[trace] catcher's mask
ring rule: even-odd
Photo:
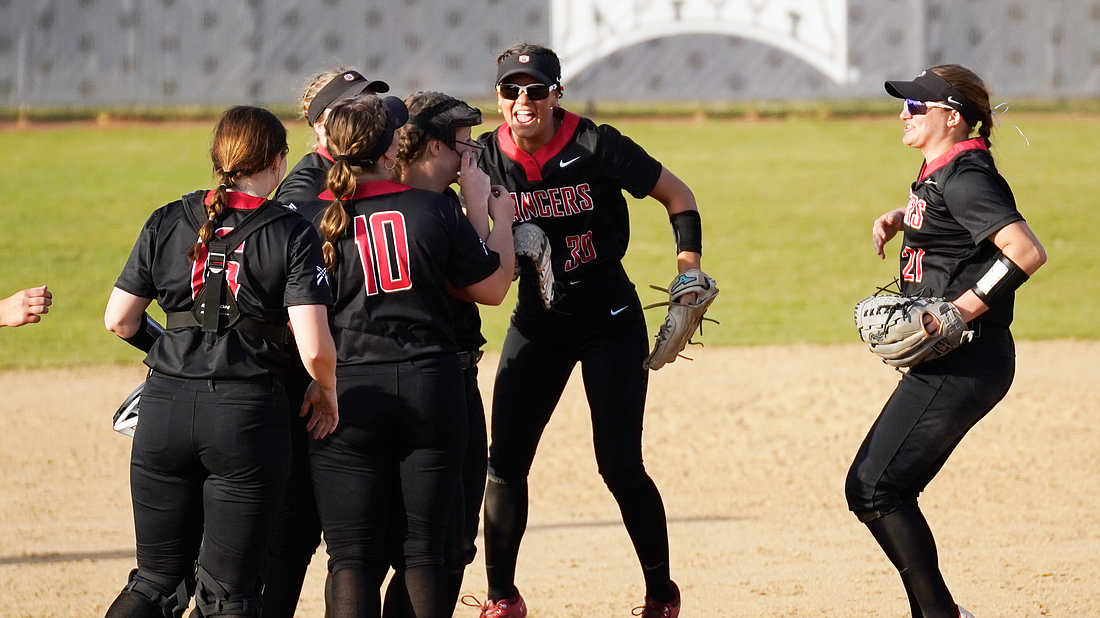
[[[140,399],[145,383],[143,382],[136,388],[131,393],[124,401],[116,412],[113,418],[113,429],[122,434],[133,438],[138,420],[138,415]]]
[[[432,137],[439,140],[453,150],[456,146],[455,129],[462,127],[472,127],[482,123],[482,114],[479,110],[458,99],[448,99],[427,108],[409,117],[409,122]],[[476,142],[463,141],[464,145],[480,149],[484,147]]]

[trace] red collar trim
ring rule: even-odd
[[[969,150],[982,150],[989,151],[983,137],[978,137],[966,141],[958,142],[948,151],[930,162],[925,162],[922,166],[918,180],[923,180],[939,169],[945,166],[956,156],[962,152]]]
[[[334,158],[324,146],[318,146],[315,151],[319,155],[323,158],[331,162],[335,162]]]
[[[258,208],[268,200],[264,197],[259,197],[236,191],[227,191],[227,204],[229,208],[244,210],[253,210]],[[204,200],[205,205],[211,205],[215,191],[208,191]]]
[[[372,197],[403,192],[414,188],[391,180],[379,180],[358,184],[353,194],[349,199],[350,200]],[[323,200],[332,200],[336,199],[332,192],[327,189],[318,196]]]
[[[503,153],[524,168],[528,181],[535,182],[542,180],[541,168],[548,162],[560,153],[573,137],[579,124],[580,116],[562,109],[562,125],[558,128],[551,140],[532,155],[519,148],[514,141],[509,126],[505,123],[501,125],[497,132],[498,142]]]

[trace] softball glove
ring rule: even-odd
[[[704,319],[717,323],[716,321],[705,317],[705,313],[714,300],[719,291],[714,280],[698,269],[691,269],[677,276],[668,287],[669,301],[646,306],[645,309],[668,305],[668,313],[656,337],[656,342],[652,351],[643,363],[643,368],[656,370],[668,363],[674,362],[689,343],[694,343],[691,338]],[[692,302],[684,301],[684,296],[694,292],[697,298]],[[655,286],[650,287],[664,292],[666,289]]]
[[[859,302],[855,308],[855,321],[860,337],[883,362],[894,367],[911,367],[925,361],[943,356],[973,338],[973,332],[967,330],[959,310],[951,303],[942,298],[912,297],[887,293],[880,293]]]
[[[522,264],[529,261],[537,274],[540,297],[546,309],[550,309],[555,300],[554,285],[554,278],[551,260],[551,247],[550,242],[543,231],[536,225],[532,223],[524,223],[513,227],[513,238],[515,246],[515,263],[514,280],[519,278]]]

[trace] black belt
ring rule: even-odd
[[[241,317],[236,323],[228,327],[264,339],[285,344],[291,340],[290,331],[287,326],[259,320],[247,317]],[[166,312],[166,328],[170,330],[203,326],[189,310],[182,312]]]
[[[463,369],[467,369],[475,367],[483,356],[483,350],[475,350],[473,351],[462,351],[457,354]]]
[[[1011,340],[1011,334],[1008,327],[995,324],[978,322],[968,325],[968,328],[974,332],[974,339],[980,338],[994,340]]]

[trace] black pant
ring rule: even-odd
[[[295,353],[288,364],[284,377],[289,408],[292,460],[286,493],[268,552],[263,578],[266,585],[263,592],[264,618],[291,618],[295,613],[308,566],[321,540],[321,527],[315,500],[308,456],[309,435],[306,429],[308,418],[301,418],[299,414],[306,390],[312,380],[299,358]]]
[[[467,425],[464,382],[457,356],[448,355],[406,363],[346,366],[337,369],[341,421],[335,432],[323,440],[311,442],[310,456],[315,492],[329,556],[330,575],[346,568],[364,572],[373,588],[370,606],[377,605],[378,590],[392,557],[406,572],[419,568],[418,580],[430,579],[430,585],[410,590],[410,594],[429,596],[433,607],[445,605],[443,551],[445,534],[466,445]],[[388,514],[395,486],[403,504],[405,517],[395,524]],[[403,538],[401,556],[388,556],[386,539],[393,535]],[[415,607],[422,599],[413,599]]]
[[[289,471],[290,441],[285,394],[281,383],[270,379],[251,381],[188,380],[153,373],[142,392],[140,418],[132,446],[131,481],[139,569],[171,581],[193,576],[196,561],[232,595],[254,596]]]
[[[508,598],[514,589],[515,565],[527,517],[527,478],[541,435],[561,396],[573,368],[579,361],[591,415],[595,454],[599,472],[618,503],[629,535],[647,575],[647,589],[657,588],[659,597],[668,595],[668,540],[664,510],[659,492],[645,470],[642,458],[642,429],[648,374],[641,364],[648,353],[648,337],[639,298],[620,266],[616,265],[599,272],[585,274],[579,283],[566,283],[564,299],[552,310],[543,309],[527,276],[521,281],[519,303],[506,337],[497,374],[492,407],[488,486],[485,499],[486,562],[490,599]]]
[[[984,328],[978,338],[943,357],[918,365],[905,374],[864,440],[845,480],[848,506],[870,530],[902,576],[914,617],[957,617],[954,602],[939,571],[937,552],[932,533],[918,506],[918,496],[941,469],[961,439],[1007,394],[1015,373],[1014,343],[1007,329]]]

